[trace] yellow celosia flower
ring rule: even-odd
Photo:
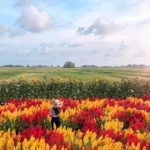
[[[124,125],[125,124],[117,119],[115,120],[113,120],[105,122],[104,127],[105,130],[115,129],[113,130],[117,131],[122,130],[122,129]]]
[[[139,139],[142,140],[150,141],[150,133],[146,132],[148,133],[142,133],[139,131],[138,130],[136,134]]]
[[[113,149],[118,150],[123,150],[123,146],[121,142],[114,142],[111,138],[107,137],[102,138],[104,137],[99,137],[97,141],[98,144],[97,147],[98,150],[107,150],[105,149],[111,150],[115,150]]]
[[[140,146],[139,142],[136,146],[133,142],[130,146],[128,145],[126,145],[126,149],[129,150],[140,150]],[[144,150],[143,148],[142,150]]]

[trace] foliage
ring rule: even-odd
[[[120,82],[109,82],[106,80],[101,80],[88,82],[74,81],[67,81],[47,80],[34,80],[30,81],[22,80],[14,80],[10,82],[1,82],[0,85],[0,101],[8,100],[9,99],[16,98],[20,99],[21,98],[57,98],[61,97],[68,98],[70,97],[74,99],[81,99],[99,97],[101,98],[106,97],[110,97],[110,98],[114,97],[125,98],[131,96],[138,97],[142,96],[146,94],[150,94],[150,84],[147,82],[143,80],[123,80]]]
[[[74,68],[75,66],[75,64],[73,62],[69,61],[67,61],[66,63],[65,61],[64,68]]]

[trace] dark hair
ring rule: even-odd
[[[53,109],[56,115],[58,115],[60,113],[61,109],[58,107],[53,107]]]

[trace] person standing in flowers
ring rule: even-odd
[[[61,108],[63,104],[64,103],[59,101],[61,100],[56,99],[52,100],[52,107],[50,113],[52,119],[51,120],[51,126],[54,131],[54,123],[56,127],[56,128],[60,127],[60,119],[59,115],[61,110]]]

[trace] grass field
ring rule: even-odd
[[[123,79],[130,79],[137,78],[141,79],[150,80],[150,68],[73,68],[69,69],[65,68],[44,68],[24,67],[15,67],[11,68],[7,67],[1,67],[0,70],[0,81],[5,80],[18,79],[21,77],[22,77],[27,80],[36,79],[49,79],[53,78],[70,79],[76,80],[87,81],[97,79],[107,79],[113,81],[115,81]]]

